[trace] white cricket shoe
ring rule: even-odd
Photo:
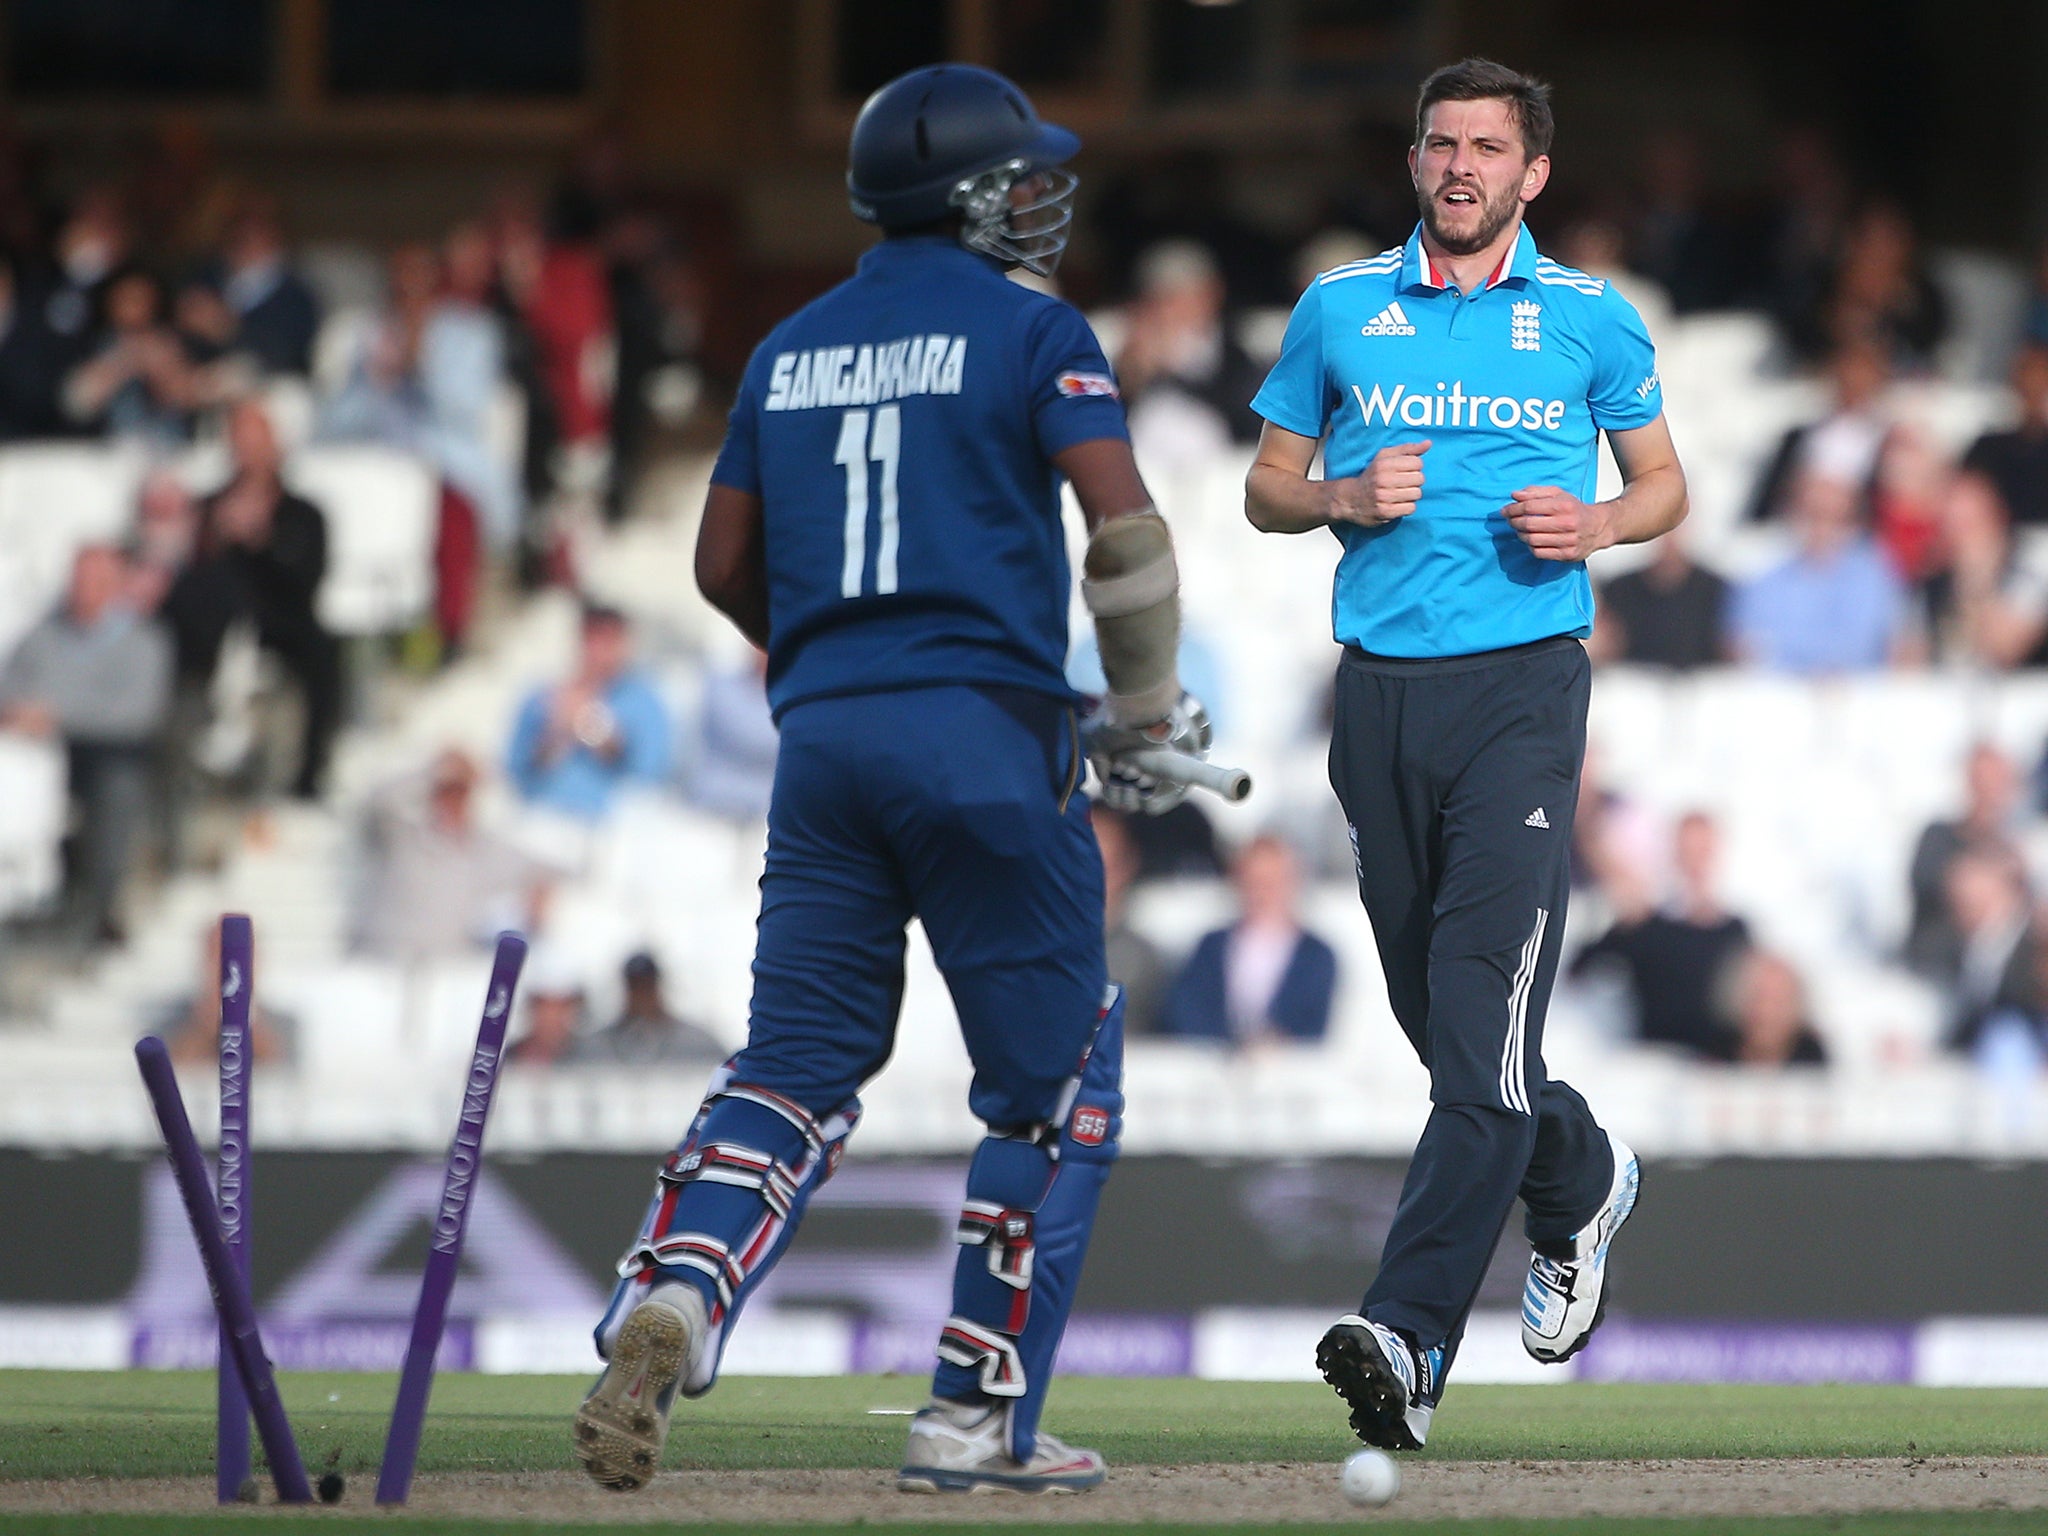
[[[1013,1460],[1006,1449],[1010,1409],[1008,1404],[978,1405],[936,1399],[912,1421],[904,1463],[896,1484],[902,1491],[930,1493],[981,1492],[1078,1493],[1102,1484],[1107,1473],[1104,1459],[1096,1451],[1072,1448],[1040,1429],[1034,1453],[1027,1463]]]
[[[707,1310],[701,1293],[691,1285],[663,1285],[635,1308],[617,1334],[605,1369],[576,1414],[573,1433],[577,1458],[588,1475],[600,1485],[618,1491],[634,1491],[650,1481],[657,1468],[678,1386],[695,1373],[708,1332]]]
[[[1605,1271],[1610,1243],[1636,1205],[1640,1183],[1639,1161],[1632,1150],[1610,1133],[1615,1169],[1609,1196],[1592,1220],[1572,1238],[1573,1256],[1560,1259],[1534,1253],[1525,1287],[1522,1314],[1522,1340],[1527,1353],[1542,1363],[1562,1363],[1578,1352],[1601,1322],[1606,1304]]]
[[[1320,1340],[1315,1358],[1319,1371],[1351,1409],[1350,1424],[1363,1443],[1388,1450],[1419,1450],[1425,1443],[1436,1403],[1442,1392],[1444,1348],[1416,1349],[1403,1335],[1354,1313],[1338,1319]]]

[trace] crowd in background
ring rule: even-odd
[[[345,670],[391,666],[391,648],[342,645],[315,602],[329,565],[331,510],[293,492],[290,457],[302,444],[378,444],[424,464],[436,483],[430,621],[409,651],[453,659],[469,640],[489,581],[574,582],[578,530],[623,515],[648,458],[657,419],[694,401],[701,297],[679,226],[631,175],[615,139],[598,133],[579,147],[551,194],[501,186],[435,238],[401,244],[384,258],[350,247],[316,262],[298,248],[276,196],[221,169],[199,135],[168,131],[130,176],[57,191],[20,140],[0,137],[0,443],[91,442],[141,455],[148,464],[125,539],[80,549],[63,599],[0,670],[0,726],[62,743],[75,807],[57,936],[90,947],[123,940],[125,886],[139,861],[174,869],[186,857],[194,808],[268,776],[300,799],[322,798],[335,736],[364,681]],[[281,673],[301,726],[295,755],[282,770],[261,757],[250,721],[226,699],[263,665]],[[224,467],[195,490],[190,466],[211,450]]]
[[[318,800],[353,691],[348,668],[391,666],[391,649],[344,646],[316,606],[329,540],[325,509],[292,490],[289,456],[302,441],[381,443],[429,465],[437,483],[430,650],[459,656],[494,579],[575,584],[578,521],[624,516],[664,415],[695,399],[707,292],[680,227],[602,133],[578,148],[551,195],[499,187],[436,235],[385,252],[372,298],[346,293],[298,243],[276,198],[167,143],[130,178],[53,193],[17,151],[0,152],[0,443],[61,438],[129,444],[165,467],[145,475],[127,540],[79,550],[62,600],[0,665],[0,727],[62,742],[76,809],[61,926],[87,945],[120,942],[134,868],[175,866],[193,804],[222,792],[249,754],[220,708],[223,675],[267,656],[299,703],[287,792]],[[1644,565],[1602,582],[1594,657],[1673,670],[1738,664],[1804,676],[1932,665],[2005,669],[2048,664],[2048,559],[2031,531],[2048,523],[2048,269],[2008,354],[2014,420],[1950,456],[1903,388],[1937,370],[1955,315],[1912,223],[1896,204],[1857,186],[1820,132],[1785,132],[1774,185],[1738,203],[1708,192],[1695,139],[1665,132],[1645,141],[1639,185],[1607,202],[1548,198],[1533,218],[1546,249],[1618,284],[1656,331],[1675,317],[1737,307],[1771,316],[1782,369],[1826,381],[1828,405],[1769,454],[1749,501],[1749,525],[1783,531],[1783,556],[1738,578],[1678,533]],[[519,848],[479,808],[493,782],[526,807],[601,825],[621,794],[652,787],[737,824],[764,814],[776,750],[758,662],[704,668],[685,714],[639,656],[630,615],[586,601],[574,653],[523,698],[495,763],[452,749],[378,790],[363,810],[357,952],[408,965],[469,949],[507,923],[543,931],[560,871]],[[1288,303],[1314,272],[1402,241],[1414,220],[1398,133],[1372,127],[1343,149],[1323,201],[1285,235],[1235,213],[1219,155],[1183,150],[1108,178],[1092,197],[1068,282],[1098,306],[1147,470],[1244,452],[1260,429],[1247,404],[1264,373],[1243,318]],[[1108,872],[1111,964],[1130,992],[1132,1031],[1247,1051],[1323,1038],[1341,980],[1336,953],[1301,917],[1302,872],[1326,861],[1270,832],[1228,851],[1193,802],[1157,822],[1096,814]],[[1632,860],[1589,770],[1577,873],[1612,919],[1574,958],[1572,985],[1618,980],[1638,1039],[1723,1064],[1820,1065],[1828,1054],[1798,970],[1717,894],[1718,825],[1699,812],[1669,828],[1669,856]],[[1971,758],[1965,811],[1927,830],[1910,872],[1914,918],[1898,956],[1944,992],[1955,1050],[2048,1058],[2048,952],[2015,828],[2036,811],[2023,771],[1986,746]],[[621,972],[626,1011],[600,1032],[578,979],[540,967],[519,1059],[657,1061],[716,1052],[716,1040],[663,999],[656,958],[637,954]],[[1126,921],[1133,888],[1184,878],[1227,880],[1235,915],[1183,955],[1162,954]],[[222,477],[196,491],[168,466],[208,443],[222,448]]]

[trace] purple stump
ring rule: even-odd
[[[311,1488],[263,1348],[247,1284],[230,1255],[222,1236],[220,1212],[209,1187],[203,1158],[189,1121],[164,1042],[151,1035],[136,1043],[135,1054],[163,1136],[171,1167],[188,1215],[221,1323],[282,1502],[311,1502]]]
[[[527,946],[520,934],[508,932],[500,934],[474,1052],[465,1081],[461,1112],[447,1159],[443,1186],[380,1469],[376,1498],[379,1505],[406,1503],[414,1469],[439,1346],[458,1269],[471,1195],[481,1171],[481,1143],[501,1061],[507,1022]]]
[[[253,968],[253,930],[249,916],[229,913],[220,919],[219,1030],[218,1042],[220,1119],[216,1185],[222,1237],[231,1260],[251,1293],[249,1100],[251,1045],[249,1026]],[[223,1320],[217,1370],[217,1500],[223,1504],[236,1501],[252,1466],[248,1401],[234,1359],[227,1326]]]

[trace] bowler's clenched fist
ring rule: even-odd
[[[1412,513],[1419,501],[1424,479],[1422,456],[1432,447],[1430,439],[1388,446],[1377,453],[1359,476],[1326,482],[1327,516],[1332,523],[1347,522],[1369,527],[1381,525]]]
[[[1564,562],[1581,561],[1614,542],[1611,513],[1601,504],[1588,504],[1556,486],[1532,486],[1515,491],[1503,514],[1536,558]]]

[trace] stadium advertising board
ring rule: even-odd
[[[2048,1208],[2048,1166],[1941,1162],[1724,1160],[1650,1167],[1645,1186],[1657,1190],[1617,1251],[1614,1316],[1569,1373],[1602,1380],[2048,1380],[2048,1318],[2037,1278],[2048,1271],[2048,1236],[2010,1213]],[[1402,1164],[1380,1159],[1265,1161],[1130,1157],[1109,1185],[1064,1368],[1113,1375],[1307,1376],[1315,1335],[1361,1290],[1399,1195]],[[0,1205],[15,1230],[46,1234],[0,1260],[0,1364],[52,1364],[68,1349],[104,1365],[210,1365],[217,1329],[175,1191],[161,1160],[99,1154],[57,1158],[0,1151]],[[953,1263],[960,1167],[950,1160],[854,1159],[820,1194],[804,1232],[735,1343],[733,1371],[926,1370]],[[278,1152],[266,1158],[253,1207],[255,1293],[270,1350],[286,1368],[393,1368],[401,1354],[441,1185],[434,1160],[375,1153]],[[555,1154],[530,1160],[491,1159],[480,1183],[441,1362],[446,1369],[581,1371],[592,1362],[587,1333],[608,1294],[619,1235],[632,1229],[653,1161],[606,1154]],[[1478,1379],[1552,1379],[1521,1357],[1513,1325],[1522,1267],[1512,1225],[1482,1294],[1464,1364]],[[1740,1250],[1749,1257],[1734,1273],[1699,1256]],[[1932,1243],[1945,1255],[1938,1271],[1923,1261]]]

